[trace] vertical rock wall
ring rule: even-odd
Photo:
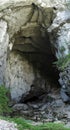
[[[7,32],[7,23],[5,21],[1,20],[0,21],[0,85],[4,84],[5,82],[5,75],[6,65],[7,53],[7,49],[9,42],[9,36]]]
[[[68,3],[64,3],[67,5],[65,6],[66,8],[59,11],[58,11],[56,16],[52,24],[48,30],[50,34],[51,43],[54,45],[55,49],[55,54],[58,60],[57,62],[58,68],[60,71],[59,77],[60,76],[59,82],[61,85],[61,96],[63,100],[63,101],[68,102],[70,101],[70,8],[69,4],[70,5],[69,1],[65,1]],[[54,43],[56,44],[53,44]]]
[[[30,86],[31,86],[33,81],[35,77],[33,68],[28,62],[26,59],[16,52],[11,52],[9,56],[9,59],[7,61],[6,72],[5,79],[6,83],[5,84],[11,91],[11,96],[13,100],[15,100],[19,101],[21,99],[21,95],[25,93],[30,90]]]

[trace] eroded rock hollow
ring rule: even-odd
[[[65,36],[65,41],[66,39],[68,43],[70,39],[69,37],[70,33],[70,22],[69,18],[70,14],[69,8],[68,1],[66,3],[62,0],[61,2],[58,0],[57,2],[54,0],[52,3],[51,0],[45,1],[38,1],[34,0],[28,1],[24,0],[19,2],[18,0],[16,2],[13,0],[11,1],[13,2],[7,1],[4,2],[3,0],[1,1],[0,10],[0,82],[1,86],[3,84],[10,89],[11,96],[12,97],[10,98],[16,102],[22,101],[20,102],[26,102],[29,100],[37,98],[46,93],[46,94],[54,88],[60,88],[58,81],[58,79],[62,87],[63,86],[66,84],[65,80],[63,81],[62,73],[60,73],[58,69],[54,64],[54,62],[61,58],[69,53],[69,42],[68,44],[64,43],[63,37]],[[59,79],[60,76],[60,81]],[[64,85],[63,84],[64,81]]]

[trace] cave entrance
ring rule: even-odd
[[[30,116],[33,121],[33,118],[37,119],[37,117],[40,117],[41,120],[42,116],[46,116],[46,118],[49,118],[49,114],[51,114],[52,117],[56,110],[54,109],[54,104],[56,104],[56,99],[58,103],[59,102],[58,100],[60,93],[59,94],[60,88],[60,86],[58,82],[59,76],[59,72],[55,65],[53,63],[57,60],[55,54],[53,50],[55,50],[51,44],[49,38],[49,36],[45,28],[38,24],[34,23],[30,23],[26,25],[25,24],[25,28],[24,26],[22,31],[15,35],[15,39],[13,47],[13,51],[17,51],[22,57],[23,58],[25,58],[33,68],[34,72],[36,76],[36,77],[33,83],[30,87],[30,90],[22,95],[21,99],[20,99],[19,103],[22,103],[24,107],[25,105],[25,109],[23,112],[19,111],[20,113],[24,113],[21,115],[26,115],[24,116],[30,119]],[[37,77],[37,73],[39,73],[40,77]],[[52,112],[52,109],[55,110],[55,111]]]
[[[36,75],[38,71],[41,76],[41,77],[40,81],[37,77],[37,80],[34,81],[35,83],[33,83],[37,85],[33,85],[35,86],[34,90],[33,91],[33,86],[30,86],[32,87],[30,91],[30,92],[27,93],[22,96],[21,101],[22,102],[26,102],[26,103],[30,101],[34,101],[34,100],[38,99],[38,97],[47,92],[49,88],[48,87],[50,84],[50,91],[53,88],[58,89],[59,87],[58,78],[59,80],[59,72],[55,65],[53,63],[57,60],[52,50],[53,47],[52,46],[49,39],[48,33],[45,31],[43,32],[41,31],[45,29],[43,28],[38,25],[37,25],[33,27],[33,24],[30,28],[30,26],[26,27],[25,32],[23,29],[23,31],[18,33],[15,37],[15,43],[14,41],[13,51],[15,51],[19,52],[22,57],[26,57],[24,58],[28,60],[27,61],[32,65],[34,69],[34,72]],[[41,85],[42,79],[46,80],[46,78],[49,83],[49,85],[46,85],[46,87],[43,93],[42,88],[42,86],[43,82]],[[37,88],[36,92],[35,90],[36,86],[40,87],[39,88],[39,89]],[[29,34],[27,31],[30,31]],[[38,82],[38,84],[36,84],[36,82]],[[27,29],[28,27],[28,30]]]
[[[39,121],[46,120],[53,121],[54,118],[58,116],[57,115],[56,111],[57,103],[61,102],[60,97],[60,86],[58,82],[59,76],[59,72],[56,67],[53,63],[57,60],[55,56],[52,51],[52,47],[48,37],[48,34],[46,37],[42,38],[42,37],[38,39],[38,37],[36,40],[37,46],[35,46],[35,41],[34,43],[31,37],[16,37],[15,43],[13,47],[13,51],[17,51],[17,53],[21,53],[19,54],[23,57],[21,58],[25,57],[25,59],[29,62],[31,66],[33,66],[35,74],[37,74],[38,71],[41,76],[41,78],[39,78],[35,79],[33,85],[29,86],[31,87],[30,91],[29,91],[22,95],[21,100],[19,102],[23,107],[22,109],[24,110],[20,110],[18,111],[19,115],[23,116],[27,119],[31,119],[35,121]],[[56,116],[55,115],[56,112]],[[26,41],[28,42],[25,42]],[[15,114],[16,116],[16,113]]]
[[[58,81],[59,77],[59,72],[56,67],[53,63],[57,60],[55,54],[54,50],[55,50],[53,46],[50,42],[49,37],[49,35],[47,31],[48,26],[51,24],[52,20],[53,17],[52,18],[51,14],[53,15],[53,10],[49,8],[44,10],[43,8],[37,7],[33,2],[32,7],[34,9],[33,14],[31,18],[26,24],[22,26],[18,33],[14,35],[15,39],[13,49],[13,51],[17,51],[17,54],[19,50],[21,56],[22,54],[22,57],[25,57],[29,63],[30,63],[32,67],[33,65],[34,71],[34,72],[36,75],[38,71],[42,78],[43,79],[48,79],[48,80],[50,84],[50,87],[51,85],[53,89],[55,85],[57,88],[59,85]],[[49,16],[50,14],[49,19],[46,19],[48,21],[45,21],[45,16],[46,18],[47,13]],[[41,84],[40,86],[42,86]],[[46,23],[47,22],[49,23]]]

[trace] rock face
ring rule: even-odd
[[[60,77],[59,82],[61,85],[62,86],[61,91],[61,96],[64,102],[70,102],[70,82],[69,84],[70,80],[70,66],[69,68],[70,64],[69,62],[70,56],[69,57],[70,53],[70,46],[69,48],[70,44],[70,8],[68,5],[67,8],[59,12],[57,12],[57,15],[52,24],[48,30],[50,33],[50,38],[52,42],[52,44],[53,44],[55,40],[55,44],[54,45],[56,49],[55,54],[57,58],[59,63],[58,68],[60,68],[60,72],[61,71],[59,75]],[[57,33],[56,34],[56,35],[53,34]]]
[[[3,130],[11,130],[9,129],[14,130],[19,130],[15,127],[17,127],[17,123],[16,125],[15,123],[3,120],[0,119],[0,129]]]
[[[0,23],[0,84],[3,84],[4,82],[4,77],[6,66],[6,61],[7,53],[7,49],[9,41],[9,36],[7,32],[7,23],[5,21],[1,20]]]
[[[0,3],[0,85],[4,84],[4,85],[10,89],[11,94],[11,98],[16,101],[19,101],[24,94],[29,92],[36,78],[37,80],[38,78],[40,82],[40,79],[44,78],[44,82],[48,85],[44,85],[46,91],[49,85],[50,87],[51,85],[48,80],[50,76],[54,74],[53,80],[56,76],[57,77],[56,81],[59,78],[56,75],[56,69],[52,67],[52,63],[57,59],[63,58],[65,56],[69,54],[70,47],[70,12],[69,1],[67,0],[53,0],[53,2],[50,0],[19,0],[10,0],[5,0],[7,1],[1,0]],[[64,76],[60,76],[60,78],[63,82],[64,79],[65,88],[66,86],[65,81],[67,80],[62,77]],[[65,75],[66,76],[67,75],[67,71]],[[42,83],[41,85],[41,90],[42,88]],[[60,75],[62,74],[61,72]],[[63,87],[62,83],[61,84]],[[35,92],[35,87],[34,90]]]
[[[17,53],[11,53],[9,56],[9,58],[7,62],[6,69],[5,73],[6,71],[5,79],[6,83],[5,81],[6,86],[10,88],[11,90],[11,95],[12,99],[14,99],[18,101],[19,100],[20,100],[22,94],[25,93],[30,90],[30,85],[31,87],[32,81],[33,81],[35,77],[34,72],[32,66],[30,66],[30,64],[22,57]]]

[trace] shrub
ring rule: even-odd
[[[63,71],[68,65],[70,62],[70,54],[66,55],[66,56],[59,59],[59,60],[53,63],[56,65],[58,69]]]

